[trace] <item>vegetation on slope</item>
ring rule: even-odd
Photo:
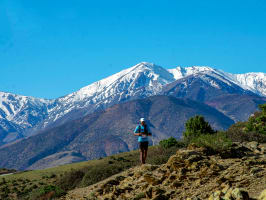
[[[90,185],[107,178],[108,177],[123,171],[129,168],[139,165],[139,150],[122,153],[100,159],[60,166],[43,170],[36,170],[19,173],[12,175],[10,175],[0,178],[0,199],[41,199],[39,198],[48,199],[64,194],[68,190],[78,187],[84,187]],[[149,148],[149,154],[147,162],[153,164],[159,164],[166,163],[170,156],[174,154],[179,147],[175,146],[166,149],[160,146],[154,146]]]

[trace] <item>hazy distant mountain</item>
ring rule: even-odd
[[[52,100],[46,100],[0,92],[0,145],[14,141],[17,139],[37,133],[45,128],[49,128],[57,126],[71,120],[84,116],[97,110],[102,110],[116,104],[136,99],[141,99],[159,94],[172,95],[178,97],[182,97],[189,98],[203,102],[211,100],[214,96],[231,94],[246,95],[256,95],[266,96],[266,82],[265,73],[230,74],[225,72],[208,67],[189,67],[185,68],[179,67],[168,70],[156,65],[150,63],[142,62],[132,67],[82,88],[78,91],[60,98]]]
[[[8,146],[4,148],[0,149],[0,167],[21,169],[48,166],[47,162],[56,163],[65,162],[70,159],[67,155],[65,160],[59,162],[60,155],[66,155],[62,152],[76,152],[73,159],[93,159],[137,148],[137,138],[132,134],[137,124],[140,117],[144,117],[147,119],[153,134],[151,141],[156,144],[161,140],[170,136],[181,137],[186,120],[197,114],[203,115],[209,121],[211,125],[217,129],[225,129],[231,125],[233,121],[215,109],[205,104],[188,99],[178,99],[174,97],[164,96],[155,96],[140,100],[135,100],[120,104],[115,105],[103,111],[95,112],[77,120],[71,121],[58,127],[56,127]]]

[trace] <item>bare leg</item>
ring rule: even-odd
[[[141,164],[144,164],[145,163],[144,156],[144,152],[142,148],[140,151],[140,160]]]
[[[143,161],[144,165],[146,162],[147,154],[148,150],[146,148],[143,153],[144,154],[143,159],[144,163]]]

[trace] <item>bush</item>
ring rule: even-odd
[[[133,198],[131,199],[133,200],[139,200],[146,197],[145,192],[144,194],[143,192],[138,194]]]
[[[30,199],[45,199],[49,200],[50,199],[54,199],[55,197],[59,197],[65,194],[65,191],[58,187],[59,186],[48,185],[47,186],[41,187],[41,188],[34,191],[31,195]]]
[[[111,165],[106,165],[99,168],[98,166],[94,166],[88,169],[88,170],[82,180],[82,181],[81,185],[85,187],[86,186],[88,186],[105,179],[108,177],[118,173],[122,171],[123,171],[123,166],[117,165],[113,164],[115,165],[109,166]]]
[[[203,134],[197,137],[193,137],[190,142],[196,144],[196,146],[209,148],[216,152],[219,152],[227,149],[232,146],[232,142],[227,136],[225,132],[217,132],[219,133],[211,134]]]
[[[177,146],[173,146],[168,148],[164,148],[160,146],[156,146],[158,147],[154,147],[153,151],[148,152],[147,163],[149,163],[153,165],[158,165],[166,163],[171,156],[175,154],[178,148]]]
[[[184,143],[180,141],[178,141],[173,137],[169,137],[171,138],[165,139],[160,141],[159,144],[161,147],[166,148],[166,149],[174,146],[179,147],[184,147]]]
[[[237,124],[234,125],[233,125],[226,131],[226,135],[234,142],[247,142],[256,141],[260,143],[266,143],[266,135],[260,134],[261,133],[251,132],[247,132],[243,131],[243,128],[237,126]]]
[[[63,189],[67,191],[68,190],[73,189],[78,186],[81,181],[83,178],[85,174],[85,169],[77,170],[71,169],[71,171],[69,172],[65,172],[63,176],[58,178],[58,185]]]
[[[43,195],[51,192],[55,192],[55,195],[53,196],[57,197],[62,196],[60,195],[64,194],[64,191],[60,188],[56,186],[50,185],[46,185],[48,186],[45,186],[39,189],[40,195]]]
[[[257,113],[250,117],[246,125],[245,130],[247,132],[255,132],[266,135],[266,104],[261,104],[263,105],[259,105],[259,107],[261,111]]]
[[[197,115],[197,116],[191,118],[186,122],[185,127],[186,128],[185,132],[183,132],[184,137],[187,138],[196,137],[201,135],[202,134],[214,134],[215,132],[209,124],[209,123],[205,121],[204,117],[202,116]]]

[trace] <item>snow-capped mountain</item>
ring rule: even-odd
[[[163,88],[172,83],[177,81],[181,81],[185,78],[191,76],[200,77],[207,84],[218,89],[223,82],[223,87],[229,87],[228,92],[232,86],[239,93],[245,93],[245,91],[250,91],[261,96],[266,96],[266,73],[231,74],[209,67],[179,67],[172,69],[166,69],[151,63],[143,62],[82,88],[78,91],[57,99],[49,100],[23,96],[0,92],[0,146],[2,140],[12,133],[17,133],[6,141],[11,141],[15,138],[31,135],[44,128],[58,125],[70,120],[78,118],[100,109],[104,109],[118,103],[136,99],[140,99],[151,96],[161,94]],[[240,86],[238,90],[236,86]]]
[[[266,96],[266,73],[260,73],[262,72],[256,73],[235,74],[224,72],[220,70],[205,66],[194,66],[192,67],[179,67],[172,69],[168,69],[169,72],[173,74],[175,79],[178,80],[187,76],[200,73],[203,74],[207,74],[215,78],[217,78],[224,81],[228,83],[226,80],[230,81],[244,89],[252,91],[252,92],[261,96]]]
[[[44,120],[48,116],[49,108],[52,104],[53,100],[48,100],[35,98],[12,94],[10,93],[0,92],[0,142],[11,142],[16,139],[24,136],[26,130],[35,126]]]
[[[150,63],[142,62],[132,67],[82,88],[78,91],[56,100],[57,106],[52,109],[49,114],[49,118],[44,121],[44,126],[59,119],[61,119],[58,122],[62,123],[70,118],[75,118],[92,112],[98,109],[103,109],[115,104],[135,99],[139,99],[158,94],[161,90],[163,86],[174,81],[175,81],[173,75],[163,68],[159,66]]]

